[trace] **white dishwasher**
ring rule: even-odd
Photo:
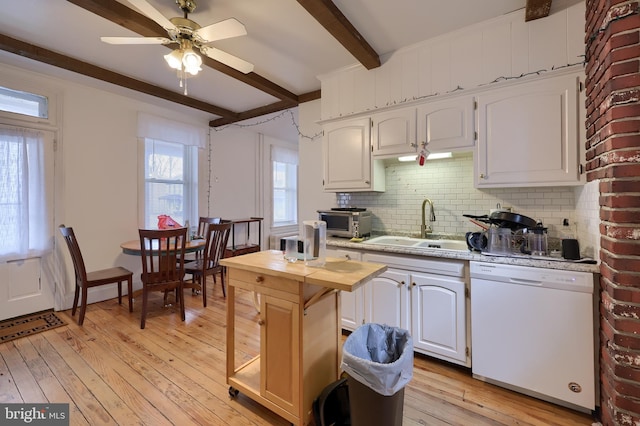
[[[555,403],[583,411],[595,410],[595,393],[593,279],[593,275],[589,273],[476,262],[470,263],[471,301],[471,335],[472,373],[476,378]]]

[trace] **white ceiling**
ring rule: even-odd
[[[245,24],[248,35],[216,42],[213,46],[253,63],[255,73],[298,95],[320,89],[319,75],[354,64],[358,61],[341,45],[295,0],[199,0],[197,9],[188,17],[204,26],[233,16]],[[137,36],[139,35],[68,2],[60,0],[22,0],[11,2],[5,1],[0,16],[0,33],[180,93],[177,76],[166,64],[162,56],[168,52],[165,46],[142,45],[110,45],[100,41],[99,36]],[[333,0],[336,5],[380,56],[405,46],[522,8],[527,0]],[[205,68],[197,77],[189,79],[189,96],[237,112],[244,111],[277,102],[277,98],[273,97],[210,68]],[[147,0],[166,17],[182,16],[174,0]],[[36,70],[48,67],[0,50],[0,62],[20,66],[28,65]],[[552,10],[563,8],[583,0],[554,0]],[[65,75],[88,83],[94,81],[66,71]],[[126,0],[117,0],[134,9]],[[211,119],[219,118],[212,114]]]

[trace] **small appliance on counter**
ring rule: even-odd
[[[467,232],[466,238],[469,249],[479,251],[485,254],[515,256],[528,255],[542,257],[549,256],[547,234],[547,229],[542,224],[529,217],[504,210],[495,210],[488,216],[463,215],[473,219],[474,223],[478,221],[490,224],[489,228],[483,232]]]
[[[329,210],[318,210],[319,216],[319,220],[326,222],[327,235],[332,236],[348,238],[358,238],[370,236],[371,234],[372,217],[371,212],[366,210],[366,208],[349,207],[347,208],[333,208]]]
[[[521,250],[522,254],[530,254],[533,256],[548,256],[548,249],[547,228],[543,227],[541,223],[539,223],[534,227],[528,228],[524,230],[524,239],[522,243]]]
[[[326,247],[327,225],[324,221],[314,220],[305,220],[303,223],[303,237],[304,257],[305,265],[310,266],[315,266],[319,267],[324,266],[326,259]]]

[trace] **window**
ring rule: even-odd
[[[197,151],[196,147],[151,139],[145,139],[144,188],[144,227],[156,229],[159,215],[170,215],[174,220],[183,225],[197,214],[197,176],[192,165],[196,163]]]
[[[0,87],[0,110],[12,113],[41,118],[48,118],[48,101],[47,97],[40,95],[9,89],[4,87]]]
[[[272,145],[271,154],[272,166],[273,210],[272,214],[274,227],[293,225],[297,225],[297,152],[292,150]]]
[[[0,126],[0,259],[21,259],[38,256],[51,249],[52,194],[53,170],[53,134],[49,132],[16,127]]]
[[[206,146],[206,124],[202,127],[192,125],[144,113],[138,113],[139,156],[141,160],[139,178],[139,209],[141,226],[151,230],[157,228],[159,215],[169,215],[176,221],[184,226],[187,220],[191,223],[197,223],[198,215],[198,149]]]

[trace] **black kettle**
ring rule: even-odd
[[[469,250],[473,250],[481,252],[487,248],[488,242],[486,232],[468,232],[465,234],[467,245]]]

